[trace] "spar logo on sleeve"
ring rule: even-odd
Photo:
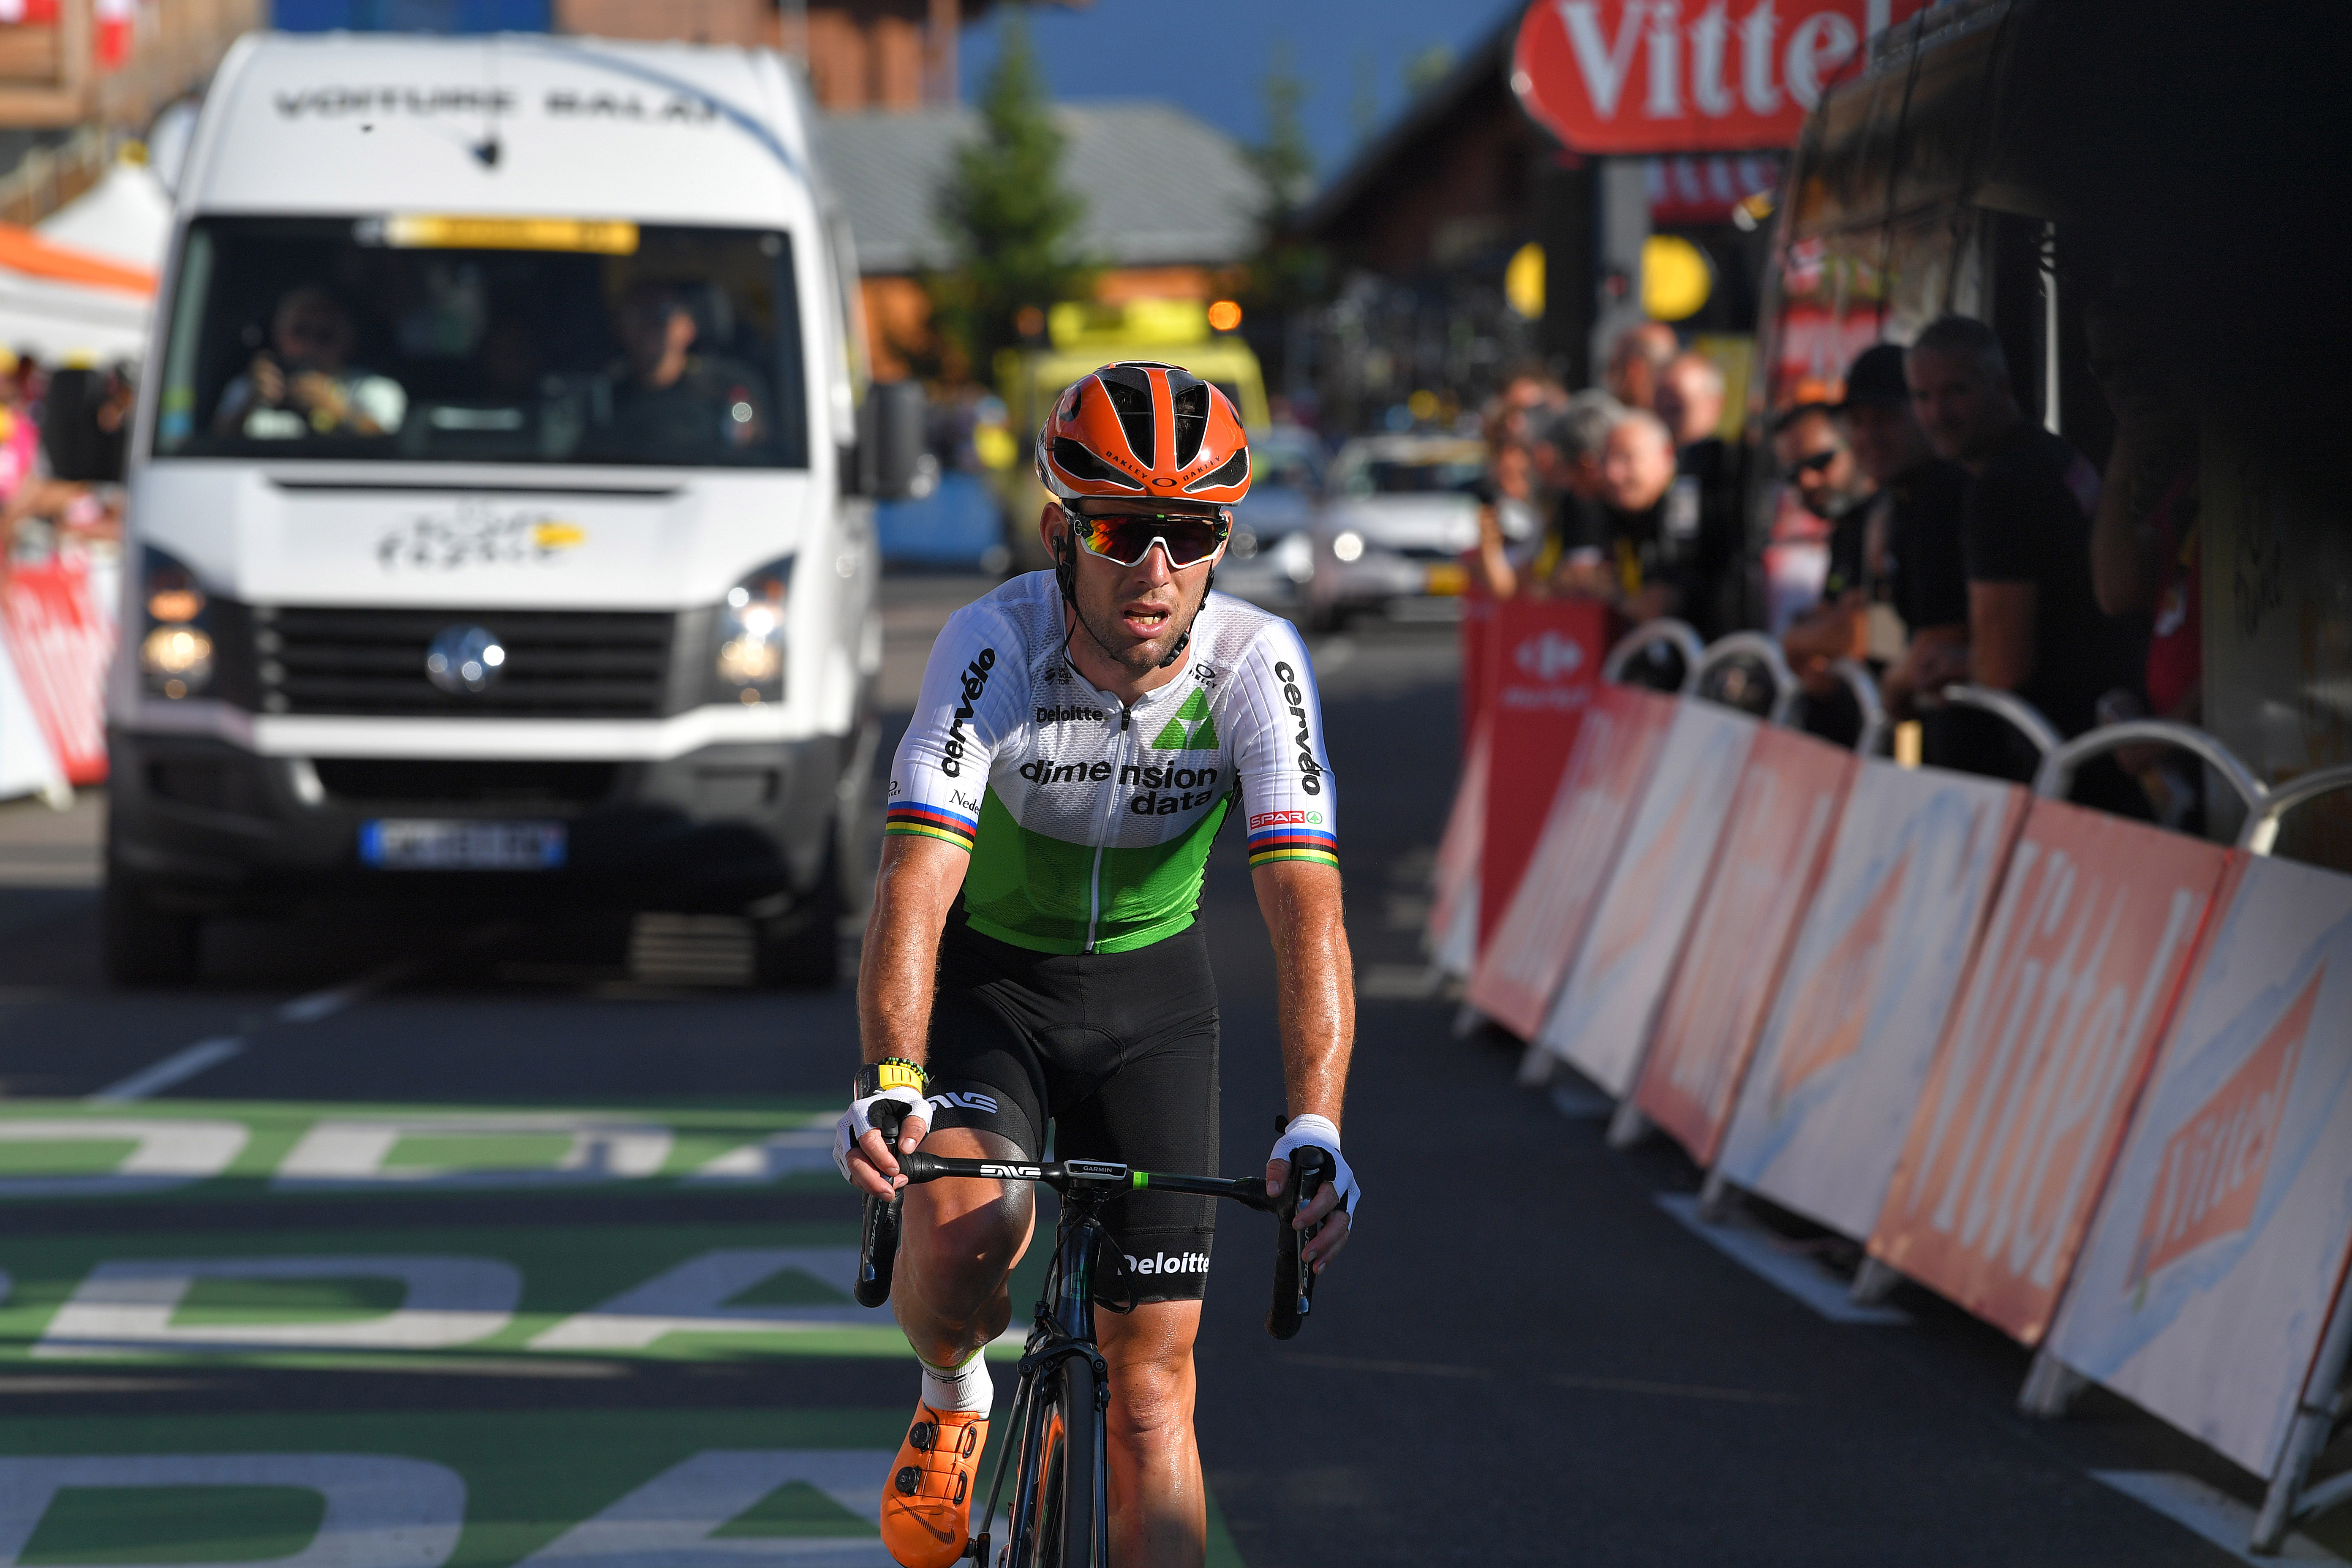
[[[1283,809],[1255,814],[1248,818],[1247,827],[1252,833],[1271,826],[1319,826],[1324,819],[1321,813],[1298,809]]]

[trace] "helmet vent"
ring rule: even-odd
[[[1231,487],[1245,483],[1250,471],[1248,452],[1245,447],[1214,470],[1193,480],[1183,488],[1188,491]]]
[[[1143,487],[1131,478],[1114,469],[1102,462],[1081,443],[1067,437],[1055,437],[1052,444],[1052,459],[1056,466],[1078,481],[1109,483],[1139,492]]]
[[[1198,455],[1208,429],[1211,393],[1206,384],[1173,372],[1169,377],[1171,388],[1175,432],[1175,463],[1179,468],[1189,466]]]
[[[1137,461],[1148,468],[1154,462],[1155,429],[1150,383],[1144,372],[1121,363],[1104,367],[1097,375],[1120,424],[1129,447]]]

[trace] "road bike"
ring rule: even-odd
[[[1095,1342],[1095,1289],[1098,1262],[1108,1254],[1122,1276],[1117,1243],[1099,1218],[1100,1207],[1119,1194],[1148,1189],[1229,1199],[1277,1216],[1280,1224],[1267,1331],[1278,1341],[1295,1337],[1310,1310],[1315,1276],[1303,1249],[1321,1226],[1294,1229],[1295,1216],[1333,1173],[1331,1155],[1316,1145],[1303,1145],[1292,1153],[1292,1179],[1280,1197],[1268,1197],[1263,1177],[1227,1178],[1150,1173],[1104,1161],[1067,1160],[1043,1163],[940,1157],[916,1152],[897,1156],[909,1184],[954,1176],[1030,1182],[1050,1186],[1062,1198],[1054,1256],[1021,1362],[1008,1441],[1001,1449],[980,1529],[964,1553],[977,1568],[990,1568],[991,1532],[1012,1465],[1012,1516],[994,1568],[1108,1568],[1109,1559],[1104,1450],[1108,1372]],[[901,1197],[866,1196],[855,1295],[862,1306],[877,1307],[887,1301],[898,1239]],[[875,1107],[874,1123],[895,1146],[899,1119],[887,1103]]]

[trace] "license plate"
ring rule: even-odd
[[[447,870],[451,869],[547,870],[562,867],[566,858],[567,829],[561,822],[514,822],[411,819],[373,819],[362,823],[359,841],[360,858],[368,866],[387,869]]]

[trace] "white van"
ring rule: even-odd
[[[855,261],[812,158],[806,96],[776,55],[520,35],[477,38],[262,36],[241,41],[215,76],[176,183],[174,234],[130,464],[122,645],[108,693],[112,762],[104,925],[108,969],[120,981],[169,983],[193,976],[205,916],[404,900],[457,927],[508,910],[651,910],[745,915],[757,922],[760,973],[775,984],[823,984],[834,975],[836,881],[862,815],[880,648],[871,493],[891,489],[906,418],[871,419],[862,463]]]

